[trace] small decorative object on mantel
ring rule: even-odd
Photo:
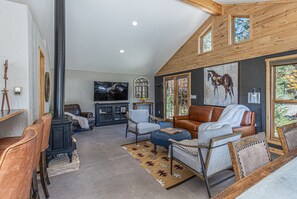
[[[160,131],[168,134],[172,135],[182,132],[182,130],[181,129],[173,128],[163,128],[165,129],[160,129]]]
[[[5,86],[3,90],[2,91],[3,94],[2,101],[1,111],[5,110],[4,109],[4,105],[6,99],[7,105],[7,110],[10,111],[10,106],[8,96],[7,82],[8,78],[7,74],[8,66],[8,60],[5,60],[4,67],[4,74]]]
[[[142,96],[141,101],[145,102],[147,99],[148,98],[143,97]]]

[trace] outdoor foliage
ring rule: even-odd
[[[202,52],[204,52],[202,53],[207,52],[212,50],[212,32],[211,30],[203,36],[202,41],[202,46],[203,44],[202,48]]]
[[[284,66],[280,66],[276,67],[276,85],[275,90],[276,100],[296,100],[297,93],[297,65],[286,65]],[[297,104],[277,103],[276,101],[275,106],[275,127],[277,127],[281,126],[295,122],[297,122],[297,114],[296,116],[297,108]],[[275,128],[275,134],[277,137],[277,133]]]
[[[250,18],[239,18],[235,17],[234,20],[234,37],[235,43],[241,42],[249,39],[250,37]]]

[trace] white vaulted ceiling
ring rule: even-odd
[[[197,8],[184,3],[179,0],[66,0],[66,48],[66,68],[71,69],[116,73],[137,74],[155,74],[185,42],[210,15]],[[12,0],[12,1],[24,3],[28,5],[40,29],[41,33],[48,44],[51,57],[53,57],[53,0]],[[222,3],[257,2],[247,0],[218,0],[216,1]],[[139,26],[132,26],[132,21],[137,21]],[[119,52],[122,48],[126,52],[122,54]]]
[[[177,0],[87,0],[82,2],[81,0],[72,0],[67,2],[67,64],[68,68],[93,70],[105,72],[112,72],[136,74],[153,74],[162,66],[205,20],[209,15],[203,11],[181,2]],[[131,26],[134,20],[138,21],[138,27]],[[119,52],[122,48],[126,52],[122,54]]]

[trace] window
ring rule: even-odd
[[[144,98],[146,99],[149,98],[149,80],[147,78],[143,77],[139,77],[135,79],[134,84],[134,95],[135,99],[139,99]]]
[[[239,43],[250,39],[251,33],[250,17],[233,17],[232,28],[233,34],[233,43]]]
[[[199,53],[203,53],[208,52],[212,50],[212,30],[210,26],[205,32],[205,33],[202,34],[199,39],[200,41],[199,47],[200,45]]]
[[[273,129],[274,133],[273,137],[278,139],[278,134],[275,127],[278,127],[295,122],[297,122],[297,78],[296,80],[297,74],[297,64],[290,64],[288,65],[282,65],[273,67],[274,79],[273,84],[274,82],[274,95],[273,102],[274,116],[273,114],[274,120]]]
[[[269,120],[267,123],[266,131],[268,132],[268,140],[274,144],[278,144],[279,140],[278,134],[276,128],[284,125],[292,123],[297,122],[297,63],[297,59],[293,60],[276,61],[268,62],[267,67],[267,83],[269,87],[267,94],[269,101],[267,104],[267,113]]]

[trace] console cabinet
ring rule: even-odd
[[[127,121],[127,119],[125,115],[128,110],[129,106],[129,103],[116,103],[102,104],[96,103],[95,106],[95,126],[102,126],[109,125],[126,123]]]

